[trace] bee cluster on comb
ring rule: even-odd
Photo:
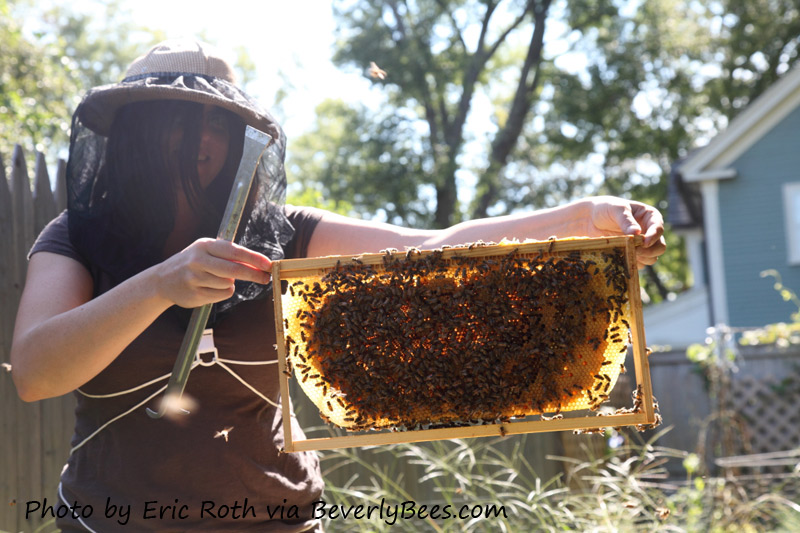
[[[630,270],[622,248],[561,250],[548,246],[508,243],[497,245],[475,244],[423,252],[413,250],[339,260],[329,268],[298,271],[297,275],[287,277],[281,299],[283,343],[287,366],[328,423],[352,431],[377,429],[410,430],[502,423],[515,419],[586,409],[597,410],[606,400],[621,372],[631,339]]]

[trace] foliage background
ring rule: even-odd
[[[413,226],[441,227],[470,218],[559,205],[587,195],[612,194],[651,203],[666,211],[668,176],[673,166],[716,133],[748,103],[797,62],[799,25],[797,1],[592,0],[468,1],[421,0],[410,2],[389,1],[334,1],[338,31],[334,62],[343,68],[358,69],[374,61],[387,75],[370,77],[384,96],[377,107],[329,100],[318,107],[315,127],[295,141],[290,161],[301,191],[310,191],[340,211]],[[656,266],[644,271],[643,283],[651,302],[669,298],[691,284],[681,241],[668,230],[669,251]]]

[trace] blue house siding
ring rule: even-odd
[[[788,182],[800,182],[800,107],[791,113],[739,157],[730,167],[737,169],[737,178],[719,181],[719,194],[722,237],[727,293],[729,323],[733,326],[759,326],[769,323],[789,320],[791,313],[798,310],[794,306],[783,301],[772,287],[772,278],[760,278],[760,272],[771,268],[780,272],[785,285],[800,293],[800,266],[788,266],[787,257],[782,186]]]

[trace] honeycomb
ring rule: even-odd
[[[630,277],[623,248],[525,252],[525,247],[509,243],[490,245],[476,244],[431,251],[385,251],[375,264],[351,257],[317,273],[286,278],[281,303],[287,367],[327,422],[350,431],[377,429],[409,430],[503,422],[532,415],[589,409],[595,410],[606,401],[621,372],[631,338],[628,294]]]

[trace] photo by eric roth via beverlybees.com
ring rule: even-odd
[[[359,521],[378,521],[391,527],[403,521],[444,520],[466,522],[479,519],[509,518],[505,506],[500,504],[465,504],[461,505],[443,504],[423,504],[410,500],[391,504],[382,498],[379,503],[361,503],[347,506],[327,502],[323,499],[311,502],[307,510],[301,510],[297,504],[288,505],[285,501],[281,504],[258,509],[246,499],[242,502],[220,503],[208,500],[192,503],[186,503],[176,498],[173,502],[167,503],[150,500],[138,505],[113,503],[109,497],[101,507],[96,508],[90,504],[49,502],[46,498],[42,501],[32,500],[25,503],[25,520],[33,518],[87,521],[99,520],[104,524],[102,531],[126,530],[129,524],[152,522],[159,525],[152,530],[163,530],[164,524],[169,524],[169,528],[179,527],[196,519],[208,523],[226,522],[225,530],[236,528],[235,523],[259,520],[268,531],[282,531],[275,524],[299,519],[303,516],[309,516],[313,520],[325,520],[345,527]]]
[[[273,301],[273,267],[294,260],[381,253],[388,250],[450,253],[469,243],[491,243],[636,236],[639,242],[629,262],[633,269],[654,263],[665,250],[663,217],[653,206],[610,196],[585,198],[559,207],[463,222],[444,229],[424,230],[347,217],[318,208],[287,204],[284,160],[288,140],[274,116],[238,86],[231,63],[207,43],[171,39],[153,47],[131,62],[122,81],[89,89],[73,114],[66,176],[68,207],[42,230],[31,250],[11,347],[12,376],[21,399],[31,402],[72,393],[77,400],[74,435],[56,494],[22,503],[27,517],[52,518],[62,531],[254,530],[287,532],[322,531],[325,520],[432,518],[468,519],[506,512],[499,501],[451,508],[414,501],[342,506],[326,502],[319,458],[314,450],[286,452],[287,437],[302,438],[304,432],[294,417],[285,423],[278,367],[278,329]],[[249,158],[253,130],[260,145],[247,192],[240,199],[236,237],[220,238],[243,162]],[[198,330],[188,366],[176,375],[176,359],[193,327]],[[164,406],[164,390],[178,377],[183,404]],[[430,283],[447,299],[456,286],[450,279]],[[551,311],[530,319],[555,323]],[[572,258],[566,252],[559,267],[565,273]],[[470,279],[473,267],[464,264],[460,276]],[[472,391],[456,374],[451,381]]]

